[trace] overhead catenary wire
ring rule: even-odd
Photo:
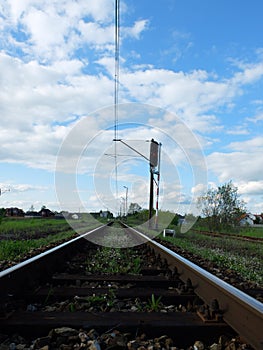
[[[118,102],[119,92],[119,41],[120,37],[119,32],[119,22],[120,18],[119,11],[120,6],[119,5],[119,0],[115,0],[115,59],[114,92],[114,140],[118,139],[118,108],[119,100]],[[118,171],[117,150],[117,142],[114,142],[114,148],[115,170],[115,189],[116,201],[118,198]]]

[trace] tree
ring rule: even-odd
[[[6,209],[5,208],[1,208],[0,211],[0,224],[1,224],[6,212]]]
[[[29,212],[33,212],[35,210],[33,204],[32,204],[28,210]]]
[[[128,211],[128,214],[134,214],[141,211],[142,210],[141,206],[137,203],[130,203]]]
[[[239,190],[235,187],[231,181],[215,189],[209,189],[205,195],[198,198],[198,204],[202,211],[202,213],[206,218],[208,223],[209,229],[213,230],[217,230],[220,228],[226,228],[235,225],[238,217],[245,212],[245,205],[243,201],[239,200],[237,191]]]

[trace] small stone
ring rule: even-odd
[[[26,346],[26,344],[17,344],[16,346],[16,350],[23,350]]]
[[[210,350],[219,350],[222,348],[217,344],[215,343],[210,346]]]
[[[231,341],[225,348],[225,350],[237,350],[237,348],[235,342],[236,341]]]
[[[26,311],[30,312],[34,312],[37,311],[37,307],[35,305],[31,304],[30,304],[28,305],[27,306]]]
[[[80,332],[79,334],[79,338],[82,343],[86,342],[89,338],[87,334],[84,332]]]
[[[167,338],[166,340],[165,338],[165,347],[166,349],[170,349],[170,346],[171,348],[173,344],[173,340],[171,338]]]
[[[45,337],[38,338],[34,341],[33,345],[33,349],[37,349],[42,348],[46,346],[49,346],[51,341],[51,337],[49,336]]]
[[[138,311],[138,308],[134,305],[132,306],[131,307],[131,311],[134,312]]]
[[[65,337],[73,336],[78,334],[77,330],[74,329],[69,327],[60,327],[62,328],[58,328],[54,329],[54,333],[57,335]]]
[[[98,338],[99,336],[99,335],[95,329],[91,329],[87,334],[90,339],[94,339],[93,340]]]
[[[60,350],[72,350],[72,346],[70,345],[65,344],[61,344],[60,346]]]
[[[204,348],[205,348],[203,343],[200,341],[196,341],[194,344],[194,350],[204,350]]]
[[[39,350],[49,350],[49,345],[45,345],[44,347],[39,348]]]
[[[137,341],[136,340],[132,340],[127,343],[127,348],[130,350],[137,349],[138,345]]]
[[[57,311],[57,310],[56,306],[46,306],[44,309],[45,312],[52,312]]]
[[[98,340],[94,340],[93,342],[92,340],[90,345],[89,343],[89,350],[101,350],[101,348],[98,342],[96,341]]]

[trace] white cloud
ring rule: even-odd
[[[253,123],[254,124],[258,123],[259,122],[263,121],[263,112],[259,112],[259,113],[255,115],[255,116],[251,118],[247,118],[246,120]]]
[[[143,31],[144,31],[148,28],[149,24],[149,21],[144,19],[145,20],[137,20],[132,27],[124,27],[122,30],[123,36],[126,37],[132,37],[136,39],[139,39]]]
[[[263,63],[260,62],[256,64],[243,64],[242,61],[239,65],[241,71],[234,74],[232,81],[234,85],[238,85],[251,84],[257,81],[262,78],[263,74]]]
[[[107,77],[90,75],[80,76],[79,74],[82,63],[76,60],[70,62],[66,61],[62,61],[60,66],[56,62],[54,66],[44,67],[35,62],[24,63],[17,58],[12,58],[5,54],[1,54],[0,67],[2,73],[0,83],[0,94],[2,122],[2,126],[17,127],[23,129],[27,126],[37,123],[65,122],[74,115],[79,115],[84,114],[106,104],[111,104],[113,100],[111,96],[112,92],[112,83]]]
[[[243,151],[251,154],[252,158],[254,153],[258,154],[257,153],[262,151],[263,143],[263,137],[259,136],[242,142],[231,142],[228,146],[229,149],[236,151]]]
[[[3,43],[8,34],[9,40],[5,41],[8,48],[11,49],[11,43],[22,50],[27,57],[35,57],[41,62],[50,62],[66,59],[74,56],[76,50],[80,48],[86,48],[90,51],[91,48],[101,51],[106,50],[113,53],[114,47],[114,2],[107,0],[81,0],[77,2],[73,2],[66,0],[56,0],[51,2],[47,0],[43,0],[11,1],[5,0],[6,6],[1,9],[4,15],[6,20],[0,22],[0,24],[5,33],[2,35]],[[128,36],[138,40],[142,32],[146,30],[148,26],[148,20],[137,20],[132,27],[123,27],[122,30],[123,37]],[[122,10],[126,11],[124,5]]]
[[[253,154],[244,152],[223,153],[214,152],[207,156],[207,162],[209,169],[218,177],[220,182],[226,182],[232,179],[239,181],[243,179],[249,181],[255,180],[255,181],[261,177],[262,167],[262,161],[261,152],[259,151]]]
[[[126,72],[121,75],[121,82],[129,92],[131,97],[140,101],[167,108],[179,115],[181,115],[184,119],[192,128],[200,131],[204,131],[216,122],[216,116],[207,114],[213,108],[223,106],[231,101],[237,92],[237,88],[230,83],[218,81],[213,81],[205,71],[194,71],[189,73],[177,72],[161,69],[148,69],[143,71],[141,70],[134,72]]]
[[[249,131],[247,125],[242,125],[244,126],[236,126],[226,130],[226,133],[230,135],[248,135],[249,133]]]
[[[258,196],[263,194],[262,177],[263,159],[262,157],[263,137],[257,137],[241,142],[233,142],[229,144],[229,149],[233,151],[226,153],[214,152],[207,156],[207,162],[209,170],[213,172],[218,178],[221,183],[224,183],[233,180],[244,200],[248,203],[248,207],[253,208],[255,199],[253,196]]]
[[[107,23],[112,23],[114,19],[114,5],[113,1],[103,0],[91,1],[93,0],[81,0],[77,2],[71,2],[67,0],[56,0],[51,2],[48,0],[34,1],[36,0],[18,1],[11,1],[5,0],[5,6],[1,9],[6,19],[1,25],[5,32],[2,36],[3,40],[8,34],[9,38],[9,42],[3,41],[10,50],[12,44],[20,48],[28,57],[35,57],[42,62],[52,61],[60,59],[65,59],[73,55],[75,50],[86,45],[87,35],[83,35],[89,32],[93,42],[97,43],[113,41],[114,36],[110,32],[110,27]],[[111,38],[106,40],[105,33],[108,31]],[[82,27],[85,20],[86,27]],[[22,35],[23,40],[19,39]],[[104,28],[105,24],[108,29]]]
[[[105,46],[111,44],[113,50],[114,46],[113,47],[114,40],[114,26],[112,25],[105,27],[101,27],[98,23],[88,22],[88,23],[82,20],[79,23],[78,28],[81,33],[82,39],[84,42],[92,44],[101,49],[105,48]]]
[[[10,192],[18,192],[35,191],[42,191],[47,189],[47,187],[41,186],[35,186],[31,184],[14,184],[9,187],[10,188]]]
[[[263,180],[260,180],[256,181],[250,181],[246,182],[240,181],[238,184],[238,191],[240,194],[251,195],[263,195]]]

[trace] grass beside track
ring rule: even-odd
[[[65,219],[58,219],[60,220],[45,218],[23,218],[19,219],[13,218],[4,218],[1,223],[0,228],[0,240],[13,240],[32,239],[36,239],[40,238],[48,233],[50,234],[59,232],[64,231],[71,227]]]
[[[223,234],[219,237],[211,237],[197,232],[189,231],[183,234],[177,233],[175,238],[168,237],[164,238],[159,235],[160,238],[165,239],[177,246],[204,259],[211,261],[221,268],[231,269],[234,272],[240,275],[243,279],[257,283],[263,287],[263,244],[259,242],[245,242]],[[53,243],[58,243],[66,239],[70,239],[76,234],[65,219],[56,220],[52,219],[12,219],[4,218],[0,225],[0,262],[7,261],[13,262],[19,261],[34,249],[46,247]],[[236,233],[250,236],[263,237],[263,228],[245,228]],[[93,228],[92,224],[80,220],[78,224],[80,228],[83,228],[83,232]],[[112,228],[113,236],[109,235],[108,239],[112,242],[115,238],[117,242],[124,237],[119,237],[118,230],[116,231]]]
[[[235,227],[230,230],[227,232],[224,230],[216,232],[217,233],[219,233],[223,235],[225,234],[232,235],[239,235],[248,237],[263,238],[263,226],[261,225],[255,225],[253,226],[246,226],[242,227],[242,226]],[[197,230],[204,231],[210,231],[205,227],[195,226],[196,231]]]
[[[61,232],[56,234],[48,235],[45,238],[20,240],[4,240],[0,241],[0,261],[6,261],[4,260],[13,261],[19,261],[24,256],[29,253],[34,249],[49,246],[50,244],[62,241],[66,239],[72,238],[76,233],[72,230],[67,230],[69,231]]]
[[[34,249],[43,248],[55,243],[59,243],[74,237],[76,233],[65,219],[58,219],[60,220],[46,218],[42,219],[14,219],[4,218],[1,223],[0,228],[0,262],[7,261],[12,262],[16,262],[20,261],[30,253],[34,255],[33,252]],[[94,223],[90,224],[89,222],[81,221],[79,223],[79,231],[85,232],[90,229],[94,228]]]
[[[213,237],[190,231],[184,234],[178,233],[175,238],[169,237],[161,238],[168,241],[184,250],[202,258],[212,262],[221,268],[229,269],[239,275],[245,280],[257,283],[263,287],[263,268],[262,264],[263,258],[263,244],[259,242],[247,242],[223,235],[219,237]]]

